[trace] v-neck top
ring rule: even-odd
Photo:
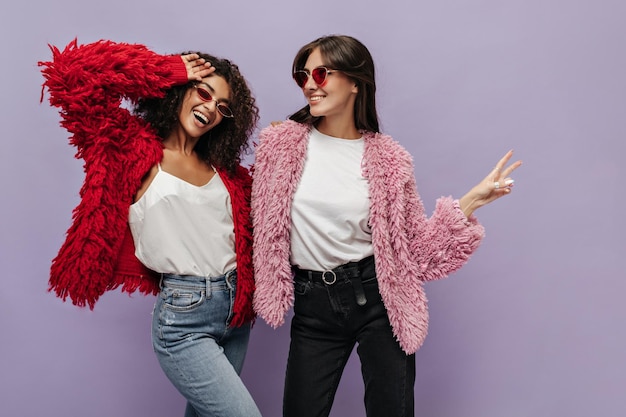
[[[208,183],[202,186],[196,186],[162,170],[159,163],[157,173],[147,190],[138,201],[130,206],[129,215],[129,222],[136,249],[136,256],[145,266],[157,272],[182,275],[211,276],[222,275],[236,267],[234,226],[230,196],[217,171]]]

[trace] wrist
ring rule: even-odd
[[[462,211],[468,219],[472,215],[475,210],[481,206],[476,202],[476,200],[469,192],[459,199],[459,206]]]

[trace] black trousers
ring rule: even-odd
[[[296,270],[294,315],[291,325],[291,341],[286,374],[283,409],[285,417],[325,417],[329,415],[340,379],[348,359],[356,344],[365,387],[365,405],[367,417],[413,417],[414,410],[415,356],[406,354],[395,339],[378,289],[373,256],[359,262],[351,263],[325,273],[301,270]]]

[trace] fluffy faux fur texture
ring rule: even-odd
[[[52,262],[49,288],[65,301],[68,296],[75,305],[93,308],[99,297],[106,291],[122,286],[122,291],[133,292],[155,293],[158,289],[154,274],[142,266],[134,256],[134,247],[128,228],[128,209],[145,173],[163,157],[161,142],[150,127],[141,119],[132,115],[122,104],[123,98],[133,103],[141,97],[160,97],[165,89],[175,84],[187,82],[186,70],[179,56],[161,56],[150,51],[142,45],[102,41],[79,46],[75,39],[62,51],[52,45],[52,61],[39,63],[45,80],[44,87],[50,92],[50,104],[60,108],[61,124],[71,134],[69,142],[77,148],[76,157],[84,160],[85,181],[80,191],[80,202],[73,212],[73,221],[58,254]],[[251,258],[251,233],[249,201],[251,181],[247,170],[241,167],[232,179],[224,173],[220,173],[231,195],[235,220],[238,279],[235,324],[241,324],[252,319],[251,297],[254,289]]]
[[[428,326],[427,300],[422,282],[443,278],[463,265],[478,246],[485,232],[474,217],[468,220],[460,209],[458,201],[445,196],[438,200],[433,214],[429,219],[425,214],[423,205],[417,192],[411,155],[388,135],[364,132],[365,148],[363,162],[363,175],[368,180],[370,192],[370,222],[380,293],[385,304],[394,333],[404,351],[410,354],[418,350],[426,337]],[[289,263],[290,252],[291,202],[303,169],[310,127],[289,121],[269,127],[261,132],[256,154],[252,192],[252,210],[254,229],[254,261],[256,280],[254,307],[257,314],[273,327],[282,326],[287,310],[293,306],[294,296],[291,267]]]

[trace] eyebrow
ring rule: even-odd
[[[323,67],[328,68],[326,69],[330,70],[334,69],[332,68],[327,64],[323,64],[315,66],[314,67],[310,69],[306,67],[305,66],[300,69],[302,70],[309,71],[309,72],[316,68]]]
[[[215,96],[216,93],[214,88],[210,85],[203,81],[202,81],[198,83],[201,84],[207,87],[208,90]],[[222,98],[223,99],[217,99],[217,101],[221,103],[225,103],[230,104],[230,101],[231,100]]]

